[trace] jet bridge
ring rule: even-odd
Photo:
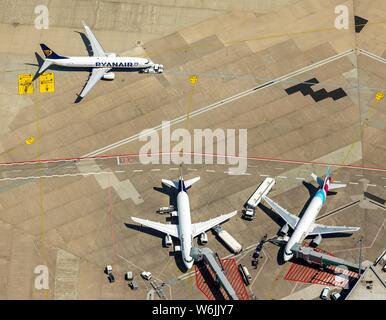
[[[191,251],[191,255],[196,262],[204,260],[209,266],[212,270],[216,276],[216,280],[221,286],[224,289],[230,300],[239,300],[239,298],[231,284],[227,278],[225,274],[221,265],[221,261],[218,261],[216,254],[212,250],[208,248],[202,248],[192,247]]]
[[[317,265],[322,267],[333,266],[342,266],[346,267],[350,271],[354,271],[352,272],[360,273],[360,269],[359,265],[352,263],[325,253],[319,252],[310,247],[303,247],[298,243],[293,246],[291,250],[294,254],[294,258],[300,259],[306,261],[307,263]],[[363,267],[362,270],[363,271]]]

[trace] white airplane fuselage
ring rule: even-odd
[[[49,61],[56,65],[67,67],[92,68],[112,68],[116,69],[120,68],[127,69],[141,69],[148,68],[155,65],[151,60],[143,58],[131,57],[118,57],[114,56],[100,57],[92,57],[69,57],[61,59],[53,59],[45,58]]]
[[[181,252],[183,261],[186,267],[189,269],[193,266],[194,261],[190,254],[193,240],[191,219],[189,199],[188,194],[184,191],[180,191],[177,196],[177,202],[178,224],[178,229],[181,248]]]
[[[309,232],[313,229],[315,220],[324,204],[326,200],[327,193],[324,189],[319,189],[315,195],[304,213],[302,217],[297,224],[292,234],[285,247],[284,254],[284,260],[289,261],[293,256],[291,249],[296,243],[302,243],[304,239],[308,236]]]

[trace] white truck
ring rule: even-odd
[[[152,277],[152,276],[151,272],[142,271],[144,272],[141,273],[141,277],[146,280],[150,280]]]
[[[230,250],[232,253],[237,254],[241,252],[242,251],[242,247],[240,243],[230,235],[227,231],[223,230],[221,226],[217,225],[212,229],[216,234],[226,245]]]
[[[248,200],[245,206],[245,210],[243,212],[244,219],[251,220],[255,217],[255,210],[257,206],[260,202],[263,197],[268,194],[268,193],[273,187],[275,183],[275,179],[268,177],[258,186],[258,187]]]

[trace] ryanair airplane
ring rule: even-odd
[[[163,73],[163,64],[156,64],[149,59],[133,57],[117,57],[115,53],[106,53],[88,26],[83,22],[83,24],[92,49],[92,56],[76,57],[72,57],[62,56],[56,53],[44,44],[40,44],[41,47],[45,56],[44,61],[39,70],[39,74],[42,73],[52,65],[75,68],[92,68],[88,81],[79,95],[82,99],[94,86],[99,80],[114,80],[115,74],[110,70],[117,69],[125,69],[128,71],[137,71],[140,73]]]

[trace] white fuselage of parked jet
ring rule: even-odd
[[[180,191],[177,196],[177,202],[178,224],[178,230],[183,261],[186,267],[189,269],[192,267],[194,261],[190,254],[192,246],[193,240],[192,228],[190,208],[189,199],[188,194],[184,191]]]
[[[313,198],[307,208],[302,217],[299,221],[295,228],[293,233],[285,247],[284,256],[284,260],[287,261],[291,259],[293,255],[291,248],[297,243],[302,243],[308,235],[313,229],[316,218],[321,210],[326,198],[326,193],[324,189],[320,189]]]
[[[47,58],[46,60],[51,61],[53,64],[66,67],[91,68],[107,68],[120,69],[118,68],[127,69],[143,69],[148,68],[155,64],[148,59],[135,57],[109,57],[111,56],[103,57],[83,57],[68,57],[65,59],[51,59]]]

